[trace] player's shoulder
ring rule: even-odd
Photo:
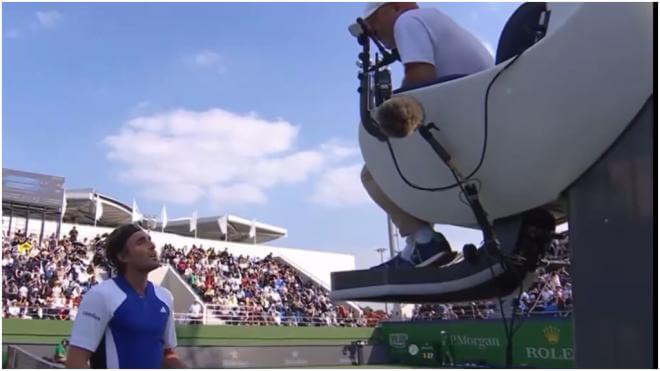
[[[173,296],[171,292],[166,288],[162,286],[152,283],[155,292],[157,297],[162,300],[166,302],[167,304],[171,306],[173,302]]]
[[[108,279],[91,287],[82,297],[81,308],[98,308],[96,309],[105,308],[102,312],[110,314],[112,313],[123,303],[124,303],[127,296],[116,283],[113,279]]]
[[[84,295],[92,297],[99,299],[111,299],[119,297],[125,296],[124,292],[122,291],[113,279],[107,279],[91,287]]]

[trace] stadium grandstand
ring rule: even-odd
[[[389,316],[381,311],[363,310],[353,302],[332,303],[328,297],[330,272],[354,269],[354,257],[348,255],[262,245],[287,235],[286,229],[230,215],[198,217],[195,231],[191,232],[191,217],[165,221],[147,218],[145,224],[154,230],[150,232],[164,264],[149,277],[153,281],[167,287],[175,294],[177,318],[181,323],[328,326],[372,326]],[[109,276],[110,268],[102,252],[104,237],[116,226],[133,221],[138,210],[91,188],[64,190],[64,178],[3,169],[3,272],[6,279],[3,289],[3,316],[11,318],[48,318],[71,319],[76,315],[76,307],[86,290]],[[550,252],[539,269],[535,282],[521,296],[517,306],[523,315],[566,316],[570,314],[572,295],[570,276],[565,268],[568,264],[568,238],[565,232],[563,239],[554,241]],[[466,303],[415,305],[404,305],[394,314],[396,318],[418,320],[432,319],[493,318],[499,315],[494,301]],[[226,220],[224,232],[217,221]]]
[[[288,234],[286,229],[231,215],[203,216],[193,220],[189,217],[164,221],[151,217],[143,217],[136,208],[90,188],[65,190],[63,177],[3,169],[3,201],[2,262],[3,276],[2,317],[10,321],[54,320],[66,323],[75,319],[82,296],[94,285],[108,278],[112,272],[103,250],[104,240],[114,227],[140,219],[140,224],[149,229],[162,263],[161,267],[150,273],[150,280],[169,289],[175,297],[174,314],[178,325],[201,325],[213,329],[217,325],[291,329],[310,327],[320,329],[378,329],[400,319],[411,324],[427,320],[429,325],[439,322],[458,320],[477,321],[502,318],[495,301],[417,305],[398,303],[390,313],[344,301],[331,301],[330,296],[330,272],[355,269],[355,258],[349,255],[269,245]],[[568,233],[563,233],[562,238],[554,241],[533,281],[518,298],[509,298],[511,307],[516,307],[519,317],[549,318],[570,316],[572,307],[572,291],[568,265]],[[13,364],[46,366],[48,346],[38,344],[3,350],[5,355],[11,354]],[[37,357],[25,349],[36,351]]]

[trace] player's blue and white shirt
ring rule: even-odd
[[[124,277],[118,276],[107,280],[91,288],[83,297],[74,323],[69,344],[94,352],[89,362],[92,368],[161,368],[165,349],[177,347],[173,316],[173,297],[167,289],[148,282],[144,297],[139,296]]]

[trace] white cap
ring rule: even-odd
[[[366,4],[362,15],[361,18],[365,19],[365,20],[370,16],[383,5],[388,4],[385,2],[371,2]]]
[[[366,3],[361,17],[364,21],[381,7],[388,3],[384,2],[369,2],[371,3]],[[348,28],[350,33],[354,36],[359,36],[362,32],[362,28],[358,23],[354,22]]]

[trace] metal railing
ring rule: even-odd
[[[347,327],[360,326],[366,326],[366,321],[360,318],[346,317],[340,317],[334,311],[322,316],[308,316],[298,313],[289,316],[277,314],[270,312],[258,312],[245,307],[213,304],[207,304],[205,316],[202,320],[207,324],[248,325],[267,325],[290,326],[343,326]]]
[[[273,313],[263,312],[258,313],[245,308],[214,305],[209,305],[209,309],[205,312],[200,313],[184,312],[174,312],[173,316],[176,323],[181,324],[189,324],[234,325],[265,325],[288,326],[342,326],[347,327],[366,326],[366,319],[358,318],[343,318],[332,314],[324,316],[306,316],[302,315],[282,316],[274,316]],[[2,318],[21,319],[30,320],[34,319],[71,320],[71,308],[65,308],[20,307],[17,315],[10,315],[7,306],[2,312]],[[39,308],[41,308],[42,317],[37,314]]]
[[[21,307],[3,306],[2,314],[3,318],[32,319],[66,320],[70,319],[72,312],[72,308],[69,307],[55,306],[48,307],[44,306]],[[16,314],[11,313],[13,308],[18,308],[18,313]],[[73,313],[77,313],[77,307],[73,312]]]
[[[493,315],[489,316],[471,315],[459,315],[454,318],[446,318],[441,314],[428,315],[424,314],[413,316],[412,321],[439,320],[464,320],[477,319],[475,320],[483,319],[500,318],[501,316],[497,310]],[[525,318],[538,317],[568,317],[572,314],[572,310],[558,310],[556,311],[543,311],[527,312],[523,313],[517,312],[516,316]]]

